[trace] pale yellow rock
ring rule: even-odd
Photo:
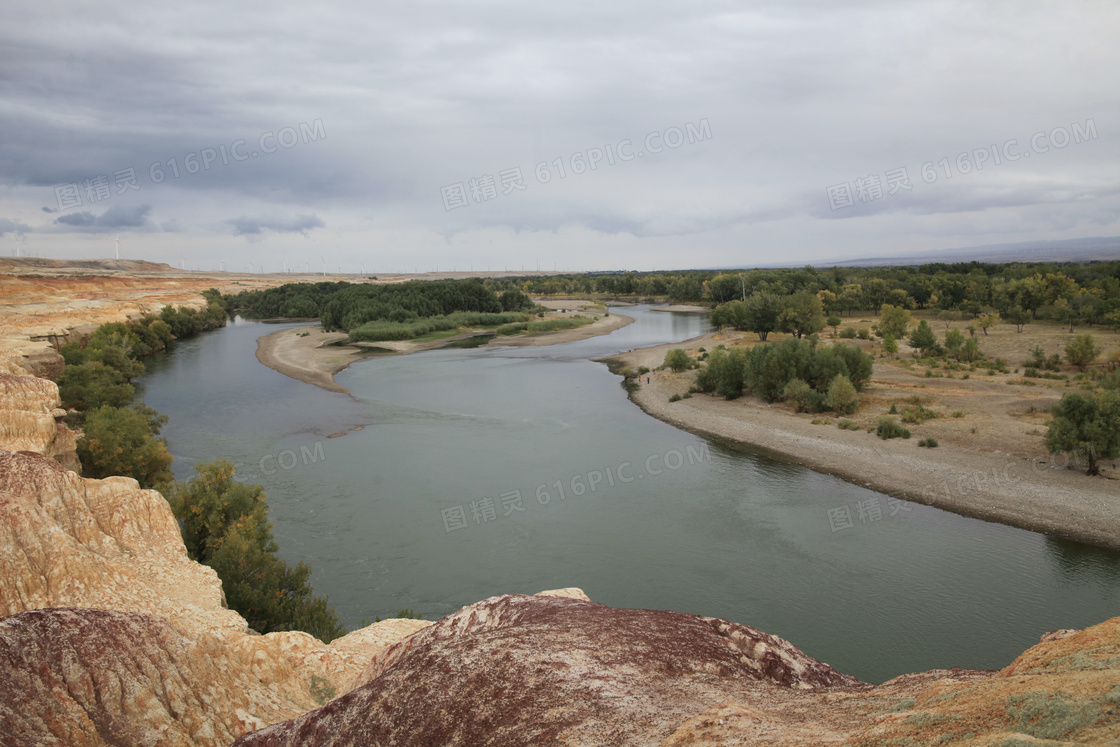
[[[586,601],[591,601],[583,591],[582,589],[575,587],[568,587],[566,588],[542,591],[533,596],[571,598]]]

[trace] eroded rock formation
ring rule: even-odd
[[[810,693],[854,693],[869,687],[803,654],[788,642],[749,627],[692,615],[658,611],[615,609],[576,598],[505,595],[468,606],[377,655],[359,679],[359,687],[327,707],[243,738],[238,745],[380,744],[405,745],[656,744],[701,711],[729,700],[784,709]]]
[[[235,743],[240,747],[312,746],[337,744],[502,746],[507,745],[659,745],[666,747],[733,745],[981,745],[1046,744],[1048,738],[1087,744],[1120,744],[1120,618],[1062,638],[1051,636],[1002,671],[936,671],[904,676],[878,686],[866,685],[803,654],[790,643],[747,626],[680,613],[616,609],[574,598],[546,598],[509,595],[490,598],[456,612],[376,655],[353,691],[318,710],[245,736]]]
[[[57,385],[52,381],[27,375],[0,372],[0,444],[13,451],[32,451],[54,459],[71,471],[81,471],[76,454],[76,434],[57,420],[66,413],[59,408],[60,401]]]

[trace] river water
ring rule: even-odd
[[[842,671],[876,683],[905,672],[952,667],[1001,668],[1050,629],[1084,627],[1120,614],[1120,555],[901,501],[804,468],[703,440],[650,417],[629,401],[616,376],[591,359],[626,349],[682,340],[707,330],[704,316],[623,309],[637,321],[609,335],[557,346],[436,351],[362,361],[336,377],[353,395],[333,393],[287,378],[255,361],[256,338],[290,326],[244,322],[176,344],[174,351],[150,361],[139,391],[146,402],[171,417],[165,431],[179,480],[192,476],[194,463],[223,457],[238,465],[240,478],[265,486],[283,558],[311,563],[316,593],[326,594],[349,628],[407,607],[433,619],[491,595],[578,585],[594,600],[611,606],[675,610],[734,620],[783,637]],[[837,528],[846,506],[853,526]]]

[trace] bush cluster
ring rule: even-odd
[[[261,486],[236,482],[234,466],[224,460],[196,465],[197,476],[184,483],[176,483],[167,492],[168,502],[178,520],[189,557],[212,567],[221,579],[227,603],[244,617],[252,629],[260,633],[288,630],[303,630],[327,642],[346,634],[326,597],[315,597],[309,582],[311,567],[303,561],[293,568],[279,558],[269,521],[266,497]]]
[[[800,408],[819,412],[834,409],[845,414],[855,407],[855,394],[870,380],[873,361],[870,355],[855,347],[837,343],[830,346],[816,345],[806,340],[789,338],[779,343],[769,343],[748,349],[739,348],[729,351],[720,347],[712,352],[697,376],[696,385],[700,391],[712,392],[729,399],[740,396],[744,389],[770,402],[788,398]]]

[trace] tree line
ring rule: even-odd
[[[506,278],[490,281],[492,287],[541,295],[584,294],[666,297],[676,301],[719,305],[761,294],[779,298],[805,293],[819,297],[824,314],[849,315],[862,311],[878,311],[884,303],[912,310],[953,311],[976,316],[992,309],[1008,322],[1021,325],[1042,317],[1068,324],[1101,324],[1120,330],[1120,262],[1062,263],[1022,262],[999,264],[975,262],[945,263],[874,268],[838,267],[823,269],[815,267],[713,271],[595,273],[521,278]]]
[[[534,308],[532,301],[519,289],[510,289],[499,294],[478,279],[435,281],[412,281],[395,284],[357,284],[345,282],[292,283],[269,289],[247,291],[223,297],[225,302],[232,310],[249,316],[284,318],[318,318],[326,331],[351,331],[370,322],[410,323],[425,319],[445,317],[458,313],[497,314],[528,311]]]

